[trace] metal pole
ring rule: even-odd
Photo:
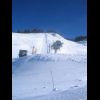
[[[54,81],[52,71],[50,70],[52,81],[53,89],[54,91]]]
[[[47,51],[46,51],[48,54],[48,47],[47,38],[47,34],[45,32],[45,37],[46,43]]]

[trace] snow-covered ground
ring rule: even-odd
[[[13,33],[12,38],[12,64],[12,99],[15,100],[87,100],[87,91],[86,93],[87,87],[87,46],[70,41],[65,39],[59,35],[54,36],[48,33],[46,35],[42,33],[34,34],[21,34]],[[54,51],[52,50],[48,53],[47,54],[48,44],[51,45],[55,40],[59,40],[63,42],[63,47],[59,50],[57,54],[54,54]],[[18,58],[18,55],[19,49],[27,49],[28,51],[28,56],[26,57]],[[34,45],[37,50],[37,54],[32,55],[31,52],[33,45]],[[56,88],[56,91],[53,91],[53,88]]]
[[[19,50],[22,49],[28,50],[28,55],[31,55],[32,51],[32,47],[34,46],[36,48],[37,52],[37,54],[46,54],[48,49],[49,44],[50,45],[57,40],[60,40],[63,44],[63,45],[58,52],[60,54],[71,54],[71,55],[75,54],[79,54],[81,55],[86,54],[87,48],[87,47],[77,43],[67,40],[60,36],[61,35],[56,34],[56,36],[51,35],[53,34],[47,33],[38,33],[34,34],[36,33],[32,34],[33,33],[27,34],[21,34],[13,33],[12,36],[12,58],[14,58],[18,57]],[[53,54],[54,54],[54,50],[52,49],[50,49],[50,53]]]
[[[68,90],[61,92],[53,92],[49,94],[39,96],[33,97],[29,97],[17,99],[13,99],[16,100],[87,100],[87,87],[86,86],[84,87],[78,88],[74,89],[76,88]]]
[[[87,40],[82,40],[84,41],[79,41],[78,43],[82,44],[86,46],[87,46]]]

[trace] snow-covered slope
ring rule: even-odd
[[[47,54],[48,47],[49,45],[51,46],[53,42],[57,41],[55,40],[59,40],[64,43],[63,44],[63,45],[57,53],[62,54],[72,54],[70,55],[77,54],[86,54],[87,48],[87,47],[77,43],[67,40],[60,36],[61,35],[56,34],[56,36],[53,35],[49,33],[40,33],[32,34],[34,33],[30,34],[32,33],[28,34],[22,34],[12,33],[12,58],[14,58],[18,57],[19,49],[24,49],[28,50],[28,55],[31,55],[32,51],[32,47],[34,46],[35,47],[37,51],[36,53],[39,54]],[[54,53],[54,50],[52,49],[50,49],[50,53]]]
[[[87,46],[87,40],[82,40],[84,41],[79,41],[78,43],[82,44],[86,46]]]
[[[87,67],[87,47],[81,44],[64,39],[64,38],[57,34],[54,37],[52,34],[46,33],[48,34],[43,33],[29,34],[21,34],[13,33],[12,36],[12,54],[13,59],[12,64],[12,99],[15,100],[86,100],[86,95]],[[63,42],[63,47],[61,47],[60,51],[59,49],[56,55],[54,52],[54,50],[50,50],[50,53],[47,53],[48,45],[52,45],[52,43],[57,40],[59,40]],[[24,49],[28,50],[28,56],[20,58],[18,58],[18,55],[19,49]],[[32,48],[33,46],[37,49],[37,53],[32,55],[31,52],[32,52]],[[56,88],[56,91],[53,91],[53,88]]]
[[[13,100],[87,100],[87,87],[86,86],[81,88],[78,88],[74,89],[76,88],[68,90],[61,92],[55,92],[48,94],[34,97],[29,97],[25,98],[15,99]]]
[[[53,87],[52,77],[53,75],[54,87],[54,88],[58,89],[58,92],[62,93],[63,91],[72,89],[73,88],[80,88],[86,86],[86,77],[87,75],[86,70],[87,70],[86,66],[86,62],[78,61],[78,62],[67,58],[67,60],[66,61],[62,60],[49,60],[51,59],[46,60],[42,60],[40,59],[44,59],[46,55],[44,56],[35,55],[33,56],[25,57],[18,59],[14,62],[13,63],[13,69],[12,86],[12,90],[13,100],[29,100],[31,99],[24,99],[22,98],[27,98],[39,96],[44,95],[48,95],[52,93]],[[61,55],[54,55],[50,58],[56,58],[54,59],[60,58]],[[32,99],[32,100],[36,100],[36,99]],[[44,100],[46,100],[47,99],[42,99]],[[63,57],[65,57],[64,54]],[[38,99],[38,100],[42,100],[40,99]],[[51,100],[53,99],[48,99]],[[72,99],[67,99],[70,100]],[[52,71],[52,75],[51,74]],[[53,100],[55,100],[54,98]]]

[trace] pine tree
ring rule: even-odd
[[[57,50],[61,48],[63,43],[60,41],[58,40],[54,42],[51,47],[55,50],[55,53],[57,53]]]

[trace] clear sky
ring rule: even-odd
[[[45,30],[53,30],[58,32],[63,36],[70,38],[72,38],[79,35],[86,35],[87,33],[87,0],[12,0],[12,31],[14,32],[18,30],[18,29],[33,28],[39,28]]]

